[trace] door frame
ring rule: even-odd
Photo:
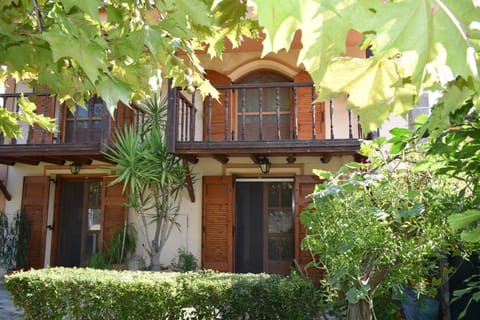
[[[233,228],[233,237],[232,241],[233,247],[232,260],[233,268],[233,272],[237,272],[236,268],[237,236],[237,228],[236,224],[237,220],[237,212],[236,207],[237,202],[236,195],[236,185],[237,181],[252,182],[292,182],[292,215],[293,237],[294,241],[293,242],[294,252],[293,259],[295,259],[295,241],[296,237],[295,218],[295,204],[296,200],[295,191],[295,181],[296,177],[295,173],[277,173],[275,174],[264,174],[260,175],[256,174],[232,174],[233,190],[233,222],[232,220]],[[268,241],[268,224],[264,223],[263,228],[264,237],[263,242],[263,256],[268,258],[268,245],[264,244]],[[263,259],[263,268],[264,270],[268,269],[268,259]],[[264,200],[264,208],[262,208],[264,218],[268,218],[268,217],[265,211],[266,202]],[[265,185],[263,185],[264,189]]]
[[[77,175],[57,175],[55,181],[56,181],[54,201],[53,218],[52,222],[53,228],[51,241],[50,252],[50,266],[56,266],[57,260],[58,238],[59,234],[60,204],[60,199],[62,184],[65,181],[77,181],[98,180],[96,179],[103,180],[101,179],[107,175],[104,174],[81,174]],[[101,202],[105,201],[102,197]],[[98,249],[101,251],[101,248]]]

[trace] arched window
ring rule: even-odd
[[[293,82],[292,80],[280,74],[270,71],[258,71],[242,78],[236,83],[240,85],[246,85],[238,89],[236,110],[237,120],[236,124],[237,140],[274,140],[291,139],[291,89],[285,84]]]

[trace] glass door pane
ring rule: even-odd
[[[90,257],[99,251],[99,244],[101,228],[101,181],[97,180],[62,180],[60,183],[60,202],[57,226],[58,230],[56,254],[56,266],[74,267],[84,266]]]
[[[266,184],[266,191],[268,195],[268,201],[266,210],[267,214],[268,227],[267,236],[268,241],[267,245],[268,249],[268,273],[288,274],[292,266],[294,255],[294,240],[293,211],[292,207],[293,185],[291,182],[273,182]]]

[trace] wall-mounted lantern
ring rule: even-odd
[[[81,164],[76,162],[72,162],[74,163],[70,164],[70,170],[73,175],[75,175],[79,174],[81,166]]]
[[[270,170],[271,166],[271,164],[268,158],[264,156],[261,156],[257,157],[257,162],[260,167],[262,173],[264,174],[268,174]]]

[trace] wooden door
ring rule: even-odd
[[[276,179],[272,181],[263,181],[259,179],[238,179],[235,184],[235,214],[236,218],[235,249],[235,271],[241,273],[259,273],[263,272],[276,274],[288,275],[293,265],[294,253],[294,235],[292,203],[293,199],[293,179]]]
[[[233,182],[231,176],[222,176],[218,177],[203,177],[203,211],[202,234],[202,267],[206,269],[211,269],[224,272],[233,272]]]
[[[310,278],[315,281],[321,280],[321,270],[313,267],[306,268],[307,264],[312,261],[312,256],[310,252],[305,250],[301,250],[301,242],[304,238],[306,234],[306,230],[300,222],[300,215],[313,200],[307,196],[313,192],[316,184],[321,183],[317,176],[297,176],[295,179],[295,257],[296,261],[302,269],[303,272]]]
[[[56,239],[55,262],[56,266],[75,267],[86,265],[89,258],[100,251],[100,239],[102,211],[101,209],[102,183],[100,178],[83,179],[58,179],[59,195],[58,203],[59,207],[55,224]]]
[[[44,268],[44,260],[46,240],[48,210],[50,179],[48,176],[26,176],[23,181],[22,208],[25,212],[27,218],[31,225],[30,236],[29,243],[28,241],[27,267],[36,268]]]

